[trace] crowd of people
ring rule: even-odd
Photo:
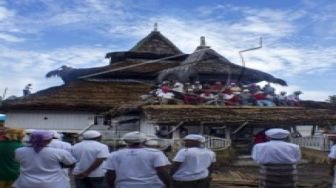
[[[300,106],[300,100],[299,96],[303,93],[300,91],[296,91],[288,95],[284,90],[276,94],[275,88],[268,83],[263,88],[256,84],[249,84],[247,85],[237,84],[233,82],[226,87],[222,82],[218,81],[211,84],[203,84],[198,81],[191,83],[182,83],[177,80],[172,81],[164,81],[148,94],[140,97],[149,104],[203,104],[216,105],[239,106],[239,105],[246,106]]]
[[[122,138],[125,146],[115,151],[110,152],[108,146],[101,142],[102,136],[100,132],[91,129],[83,133],[83,140],[73,145],[60,140],[61,135],[55,131],[37,130],[31,132],[27,143],[21,143],[25,135],[24,130],[4,127],[3,123],[5,116],[0,114],[0,188],[71,188],[70,177],[74,178],[74,187],[79,188],[176,188],[210,188],[213,166],[216,161],[216,153],[202,146],[207,141],[202,135],[194,134],[187,134],[184,138],[184,147],[177,152],[172,161],[160,150],[145,144],[151,139],[145,134],[137,131],[126,133]],[[302,158],[299,146],[286,141],[290,133],[286,130],[278,128],[272,128],[264,132],[269,141],[264,141],[254,145],[251,156],[260,166],[260,182],[259,187],[263,188],[286,187],[297,188],[297,171],[296,166]],[[333,175],[336,158],[336,146],[334,146],[329,155]]]
[[[23,129],[7,128],[3,126],[3,121],[6,117],[1,115],[0,138],[0,188],[71,188],[70,177],[72,176],[74,180],[74,187],[79,188],[143,188],[147,187],[156,188],[170,188],[209,187],[212,168],[212,164],[216,161],[215,152],[201,146],[206,141],[203,136],[195,134],[189,134],[184,137],[184,148],[179,151],[174,158],[170,161],[167,157],[161,150],[153,148],[146,144],[149,137],[143,133],[135,131],[127,133],[122,137],[125,147],[110,153],[108,146],[101,142],[102,136],[100,132],[93,130],[89,130],[83,133],[83,140],[73,145],[60,140],[60,135],[56,131],[36,130],[29,133],[29,138],[26,143],[22,142],[25,134]]]

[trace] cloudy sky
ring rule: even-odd
[[[18,0],[0,0],[0,91],[1,97],[7,87],[6,96],[15,95],[22,96],[22,88],[28,83],[32,83],[34,92],[53,86],[63,84],[59,78],[44,78],[47,72],[65,65],[77,68],[92,67],[107,65],[108,61],[104,57],[107,52],[128,50],[153,30],[153,25],[156,21],[159,25],[159,31],[173,42],[185,53],[192,53],[199,43],[199,36],[205,36],[207,44],[234,63],[241,64],[238,52],[245,49],[258,46],[259,38],[263,37],[263,48],[257,51],[245,53],[246,66],[268,72],[287,81],[290,87],[276,87],[278,91],[283,90],[290,92],[297,90],[303,91],[302,98],[324,101],[331,95],[336,94],[336,13],[336,0],[283,0],[279,1],[259,0],[153,0]]]

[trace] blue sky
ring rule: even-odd
[[[57,78],[46,79],[45,75],[48,71],[58,68],[63,65],[79,68],[107,65],[108,61],[104,57],[107,52],[128,50],[151,31],[155,22],[159,24],[159,31],[168,38],[185,53],[192,53],[199,43],[199,36],[205,36],[207,44],[234,63],[241,64],[238,51],[257,46],[259,37],[263,37],[263,49],[245,54],[246,66],[268,72],[287,81],[290,86],[286,87],[275,86],[277,91],[284,90],[290,92],[297,90],[303,90],[302,99],[325,100],[328,96],[336,94],[336,13],[336,1],[330,0],[283,0],[279,1],[259,0],[206,0],[141,0],[72,0],[0,0],[0,94],[7,88],[7,96],[14,95],[21,96],[22,88],[28,83],[32,83],[34,92],[53,86],[62,84],[61,80]]]

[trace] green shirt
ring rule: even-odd
[[[19,173],[19,164],[15,159],[15,150],[18,148],[23,146],[21,142],[17,141],[0,141],[0,180],[5,181],[15,180],[18,177]]]

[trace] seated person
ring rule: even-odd
[[[160,100],[160,104],[169,104],[174,103],[174,94],[169,90],[165,88],[163,88],[159,94],[158,92],[158,96]]]
[[[300,100],[299,95],[303,93],[300,91],[296,91],[292,94],[287,96],[287,102],[289,106],[299,106],[300,102]]]
[[[251,94],[248,89],[243,89],[243,90],[239,95],[239,104],[242,105],[249,105],[253,104],[253,101],[251,97]]]
[[[274,106],[274,105],[273,101],[270,100],[265,93],[261,91],[257,91],[253,96],[255,100],[257,106]]]
[[[211,92],[213,92],[218,93],[222,91],[223,87],[222,83],[219,81],[216,82],[212,85],[210,87]]]
[[[281,91],[280,94],[276,95],[274,99],[275,104],[278,106],[286,106],[287,104],[287,98],[286,93],[285,91]]]
[[[202,87],[202,83],[201,85],[199,81],[195,81],[195,84],[192,85],[193,92],[196,94],[198,94],[202,93],[203,85]]]
[[[262,89],[265,94],[274,95],[275,95],[275,89],[276,88],[272,87],[269,83],[267,84],[262,88],[264,89]]]
[[[239,93],[243,90],[235,83],[231,83],[230,86],[230,91],[235,94],[241,94]]]
[[[204,99],[204,102],[207,104],[211,104],[209,103],[214,102],[215,96],[208,90],[204,91],[203,93],[201,93],[200,97]]]

